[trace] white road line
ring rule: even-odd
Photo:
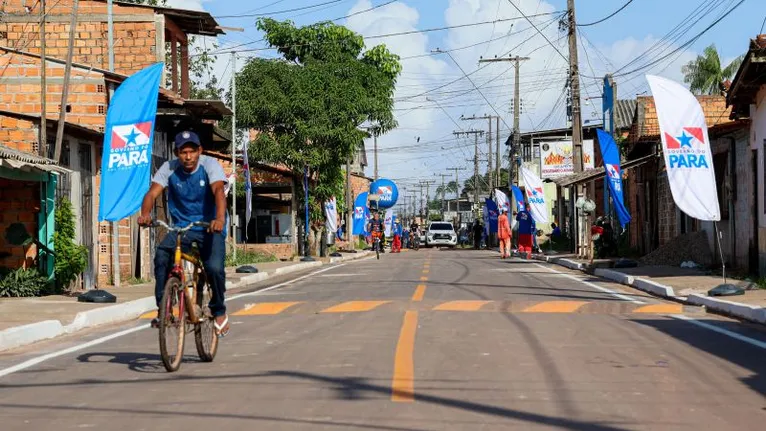
[[[610,289],[599,286],[593,283],[588,282],[577,277],[573,275],[560,272],[552,268],[547,267],[543,265],[535,263],[534,265],[560,275],[569,279],[577,281],[587,286],[592,288],[609,294],[613,296],[622,300],[637,304],[645,304],[645,302],[620,294]]]
[[[117,338],[145,329],[150,328],[150,323],[125,330],[78,345],[62,350],[54,352],[34,358],[13,366],[0,370],[0,377],[2,377],[28,368],[48,360],[64,355],[88,348],[105,342]]]
[[[760,341],[726,329],[700,321],[691,317],[683,315],[671,315],[670,317],[688,322],[701,327],[727,336],[760,348],[766,350],[766,342]]]
[[[0,369],[0,378],[11,374],[37,365],[45,361],[85,349],[139,331],[150,328],[151,324],[142,324],[142,325],[121,331],[84,343],[30,359],[19,364],[4,369]],[[227,298],[230,301],[249,296],[253,296],[295,283],[320,273],[335,269],[345,265],[345,263],[319,270],[292,280],[287,281],[268,288],[253,292],[235,295]]]

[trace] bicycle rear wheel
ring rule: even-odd
[[[166,284],[162,300],[160,306],[159,327],[159,337],[160,353],[163,364],[168,372],[172,372],[177,371],[180,367],[183,357],[185,334],[185,314],[183,293],[181,281],[175,277],[170,277]]]
[[[195,335],[195,342],[198,354],[200,358],[203,362],[212,362],[216,356],[218,344],[218,338],[215,332],[213,316],[209,312],[207,308],[210,301],[212,293],[210,285],[205,281],[202,289],[198,291],[197,298],[197,302],[198,310],[205,310],[200,316],[200,322],[196,324],[194,329]]]

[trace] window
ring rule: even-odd
[[[533,160],[536,161],[540,159],[540,146],[539,144],[535,144],[533,148]]]
[[[91,153],[91,145],[86,143],[87,144],[80,143],[78,146],[79,150],[78,152],[80,169],[88,173],[92,172]]]
[[[439,230],[444,231],[449,230],[453,230],[453,226],[449,223],[433,223],[429,226],[429,230]]]
[[[719,204],[722,220],[728,220],[729,216],[729,194],[730,196],[729,185],[728,152],[712,156],[715,173],[715,178]]]

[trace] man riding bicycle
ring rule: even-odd
[[[194,227],[183,237],[182,248],[187,253],[194,241],[199,245],[201,258],[209,281],[212,293],[209,308],[215,319],[216,332],[222,337],[230,331],[224,296],[225,290],[225,274],[226,198],[224,192],[224,186],[227,182],[223,169],[215,159],[202,155],[202,146],[196,132],[184,131],[175,136],[174,143],[177,159],[167,161],[161,166],[152,179],[152,185],[143,200],[138,225],[147,226],[152,223],[151,211],[156,199],[167,189],[168,208],[173,223],[179,227],[185,227],[196,222],[210,222],[208,231],[201,227]],[[158,308],[162,298],[176,244],[175,235],[166,235],[157,248],[154,261],[155,269],[155,295]],[[156,317],[152,322],[152,327],[159,327],[159,321]]]
[[[384,221],[380,219],[380,216],[378,212],[373,213],[373,219],[369,222],[368,226],[368,230],[371,234],[372,240],[379,239],[378,246],[380,247],[379,251],[382,252],[383,251],[384,237],[384,233],[385,229],[384,225]]]

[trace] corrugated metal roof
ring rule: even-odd
[[[620,130],[629,129],[632,125],[636,110],[636,99],[627,99],[625,100],[617,100],[614,110],[614,115],[615,129]]]
[[[0,144],[0,158],[5,159],[9,159],[29,163],[44,165],[58,165],[54,160],[46,158],[14,149],[13,149],[2,144]]]

